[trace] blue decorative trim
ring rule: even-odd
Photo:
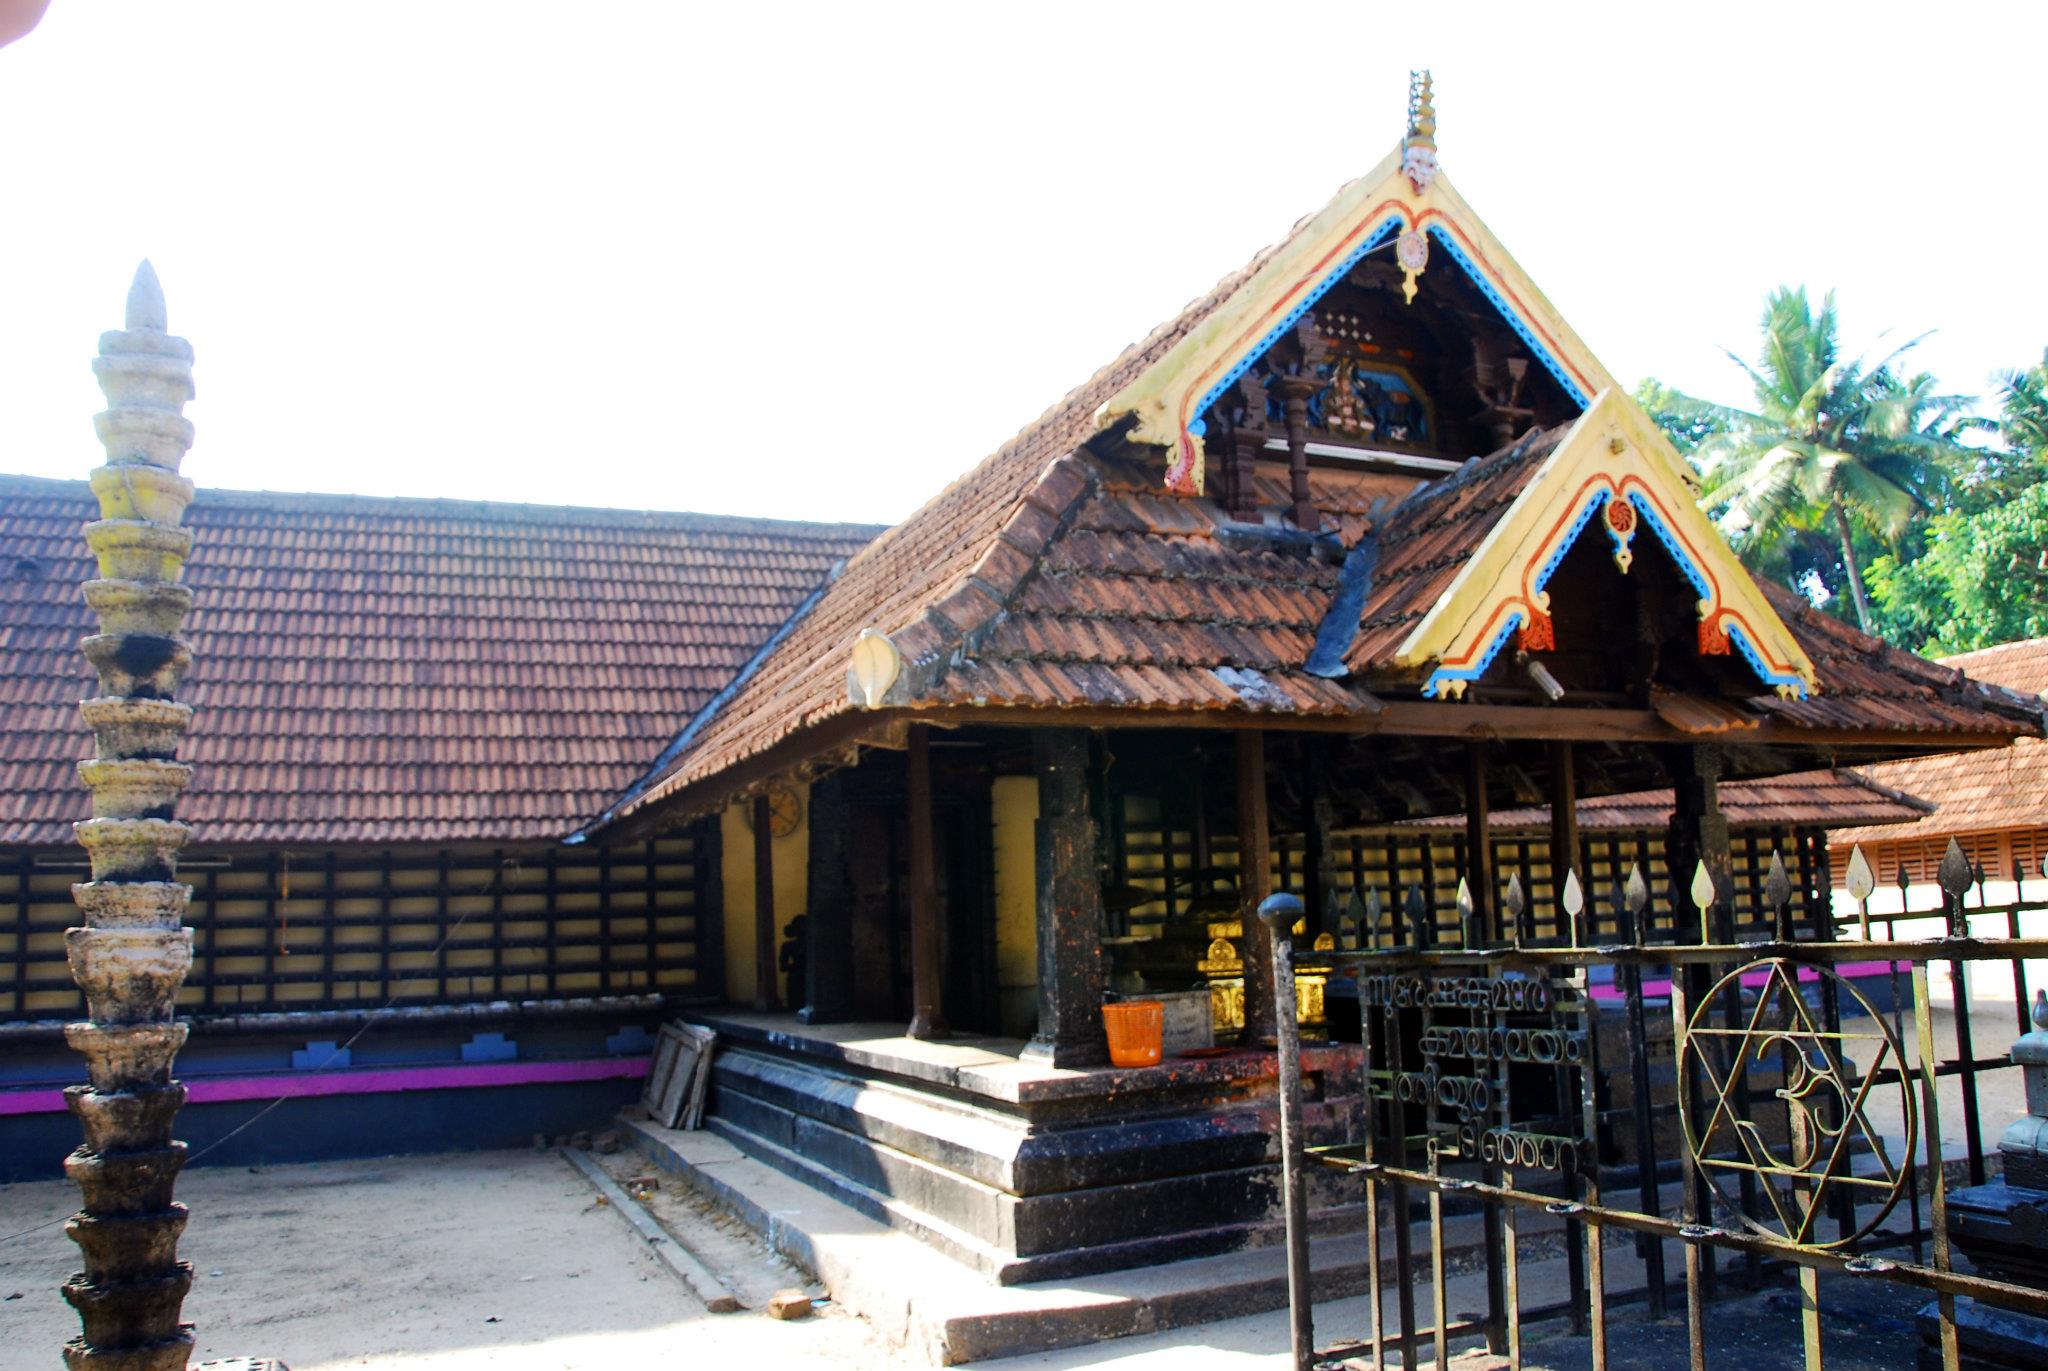
[[[1556,548],[1549,554],[1534,578],[1532,590],[1540,592],[1560,565],[1594,515],[1606,506],[1611,496],[1611,491],[1597,491],[1575,518]]]
[[[1187,429],[1190,435],[1201,436],[1207,427],[1201,417],[1229,387],[1233,385],[1340,280],[1367,254],[1385,242],[1393,229],[1406,221],[1401,214],[1395,213],[1388,216],[1348,255],[1303,297],[1252,349],[1203,395],[1192,411],[1196,417]]]
[[[1655,506],[1641,492],[1631,492],[1627,498],[1702,599],[1714,598],[1704,573],[1696,566]],[[1424,683],[1421,694],[1432,699],[1438,696],[1443,682],[1454,680],[1473,681],[1484,675],[1504,648],[1511,634],[1525,623],[1525,615],[1517,609],[1477,663],[1461,669],[1439,667]],[[1533,580],[1532,589],[1540,593],[1596,513],[1607,505],[1613,492],[1598,490],[1574,518],[1555,548],[1548,554]],[[1770,668],[1740,623],[1723,619],[1722,626],[1760,680],[1771,687],[1789,687],[1801,700],[1809,696],[1805,682],[1799,676]],[[1622,537],[1609,528],[1618,548],[1625,546]]]
[[[1765,664],[1758,650],[1740,624],[1730,620],[1723,620],[1722,625],[1730,639],[1764,682],[1774,687],[1790,687],[1800,700],[1809,697],[1805,682],[1795,674],[1775,672]]]
[[[1525,622],[1526,615],[1519,608],[1511,614],[1486,651],[1475,663],[1463,668],[1438,667],[1422,686],[1422,694],[1429,698],[1438,697],[1441,683],[1454,680],[1473,681],[1484,675],[1512,636]]]
[[[1399,212],[1389,215],[1293,307],[1268,333],[1200,397],[1187,430],[1192,437],[1206,434],[1206,422],[1200,417],[1367,254],[1385,243],[1393,231],[1407,220]],[[1432,224],[1428,231],[1496,309],[1568,395],[1583,411],[1591,400],[1551,352],[1441,224]]]
[[[1638,492],[1630,495],[1630,503],[1637,509],[1676,563],[1703,599],[1714,599],[1714,592],[1705,577],[1683,550],[1675,535],[1648,500]]]
[[[1582,410],[1589,404],[1590,399],[1570,377],[1561,364],[1537,338],[1533,332],[1470,258],[1440,224],[1431,224],[1429,234],[1444,246],[1468,277],[1487,298]]]
[[[1328,679],[1340,678],[1348,674],[1344,656],[1359,631],[1363,609],[1369,597],[1379,554],[1377,534],[1368,530],[1345,557],[1340,574],[1339,586],[1317,631],[1317,638],[1303,670],[1309,674]]]

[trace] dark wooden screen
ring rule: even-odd
[[[716,925],[717,838],[714,825],[617,848],[548,845],[485,850],[356,849],[220,854],[192,849],[180,875],[195,891],[186,922],[193,931],[196,957],[179,999],[180,1012],[201,1015],[664,993],[686,995],[716,984],[707,967]],[[82,856],[16,852],[0,862],[0,1021],[59,1019],[83,1013],[65,961],[63,931],[80,921],[68,887],[84,877]]]

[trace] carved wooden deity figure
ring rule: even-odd
[[[97,694],[80,705],[96,750],[78,769],[92,796],[91,817],[76,826],[90,857],[91,879],[72,888],[85,922],[65,934],[72,975],[85,994],[89,1020],[67,1026],[67,1042],[86,1057],[89,1084],[66,1089],[67,1105],[83,1127],[84,1144],[66,1159],[65,1171],[83,1190],[83,1208],[65,1226],[82,1251],[85,1269],[62,1288],[83,1322],[83,1334],[62,1349],[71,1371],[183,1371],[195,1339],[179,1315],[193,1272],[175,1251],[188,1214],[171,1197],[187,1149],[169,1135],[186,1090],[170,1076],[174,1057],[188,1030],[175,1020],[175,1000],[192,958],[190,934],[181,924],[191,889],[175,882],[176,859],[189,830],[169,816],[192,771],[174,757],[193,710],[173,698],[192,655],[179,634],[192,595],[179,581],[192,539],[179,525],[194,488],[177,470],[193,435],[181,409],[192,394],[190,346],[167,333],[165,305],[152,268],[144,262],[127,297],[126,329],[103,334],[94,368],[110,407],[95,420],[108,460],[89,478],[102,517],[84,530],[98,570],[82,589],[100,629],[81,644],[98,677]]]

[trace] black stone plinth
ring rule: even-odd
[[[2048,1364],[2048,1320],[1987,1305],[1967,1296],[1955,1299],[1955,1318],[1961,1371],[2037,1371]],[[1930,1302],[1921,1310],[1917,1320],[1922,1340],[1918,1358],[1918,1371],[1943,1371],[1938,1303]]]
[[[2032,1287],[2048,1287],[2048,1191],[2017,1187],[2002,1176],[1986,1184],[1958,1189],[1947,1197],[1947,1212],[1951,1235],[1957,1246],[1987,1275]],[[2038,1364],[2048,1367],[2048,1358]]]

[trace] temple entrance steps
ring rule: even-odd
[[[730,1138],[710,1131],[680,1132],[639,1120],[626,1125],[630,1144],[652,1163],[738,1215],[781,1255],[814,1274],[836,1302],[865,1318],[916,1359],[940,1366],[1085,1345],[1108,1339],[1157,1333],[1284,1308],[1287,1300],[1284,1248],[1276,1243],[1115,1271],[1007,1285],[941,1251],[894,1219],[880,1219],[742,1149]],[[1366,1290],[1365,1244],[1361,1235],[1335,1236],[1319,1225],[1312,1253],[1318,1301],[1353,1299]],[[1448,1220],[1446,1258],[1450,1271],[1467,1282],[1480,1280],[1483,1220],[1477,1213]],[[1540,1259],[1556,1236],[1533,1223],[1525,1235],[1526,1275],[1553,1264]],[[1393,1241],[1390,1224],[1382,1232],[1386,1269],[1391,1280]],[[1419,1217],[1412,1231],[1420,1251],[1427,1252],[1427,1225]]]
[[[869,1218],[911,1233],[986,1279],[1006,1284],[1057,1279],[1263,1246],[1279,1242],[1278,1167],[1268,1158],[1274,1132],[1271,1055],[1254,1053],[1133,1071],[1060,1071],[1018,1059],[1018,1043],[1001,1040],[914,1042],[872,1025],[800,1026],[785,1015],[690,1014],[721,1034],[704,1127],[743,1152]],[[1332,1174],[1314,1196],[1334,1232],[1357,1220],[1355,1183]],[[1315,1109],[1325,1128],[1344,1113],[1344,1102],[1324,1100]],[[1322,1080],[1343,1060],[1340,1049],[1321,1049]]]

